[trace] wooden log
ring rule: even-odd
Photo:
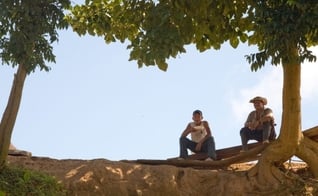
[[[222,159],[228,158],[234,156],[241,153],[239,152],[242,150],[242,146],[240,145],[238,146],[237,146],[216,150],[217,156],[219,160]],[[249,150],[259,146],[263,144],[259,142],[256,143],[252,143],[248,144],[248,148]]]
[[[240,153],[234,156],[224,159],[216,161],[209,161],[193,160],[189,159],[183,160],[179,160],[175,158],[174,159],[162,160],[140,159],[138,159],[134,161],[122,160],[124,162],[135,163],[153,165],[170,165],[180,167],[190,167],[200,169],[222,169],[234,163],[237,163],[251,161],[251,159],[255,160],[261,152],[265,149],[268,144],[264,144],[266,145],[258,145],[252,149],[243,153]]]
[[[8,155],[15,156],[26,156],[31,157],[32,155],[32,153],[27,151],[21,150],[14,150],[11,149],[8,151]]]
[[[224,159],[240,154],[242,147],[241,145],[237,145],[239,146],[230,147],[216,150],[217,158],[217,160],[221,160]],[[189,155],[188,159],[191,160],[204,160],[208,157],[207,154],[208,153],[197,153]],[[248,149],[252,149],[258,146],[262,145],[263,144],[258,142],[256,143],[252,143],[248,144]],[[171,158],[168,160],[172,159],[176,159],[178,157],[173,157],[175,158]]]
[[[8,154],[8,155],[15,156],[27,156],[31,157],[32,155],[32,153],[27,151],[17,149],[11,142],[10,144]]]

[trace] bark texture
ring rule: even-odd
[[[318,166],[317,168],[318,162],[318,142],[311,139],[307,137],[304,138],[304,139],[298,147],[298,148],[295,155],[307,163],[309,166],[310,171],[311,171],[315,178],[318,178]]]
[[[262,154],[257,165],[252,169],[250,170],[249,175],[252,176],[256,176],[257,182],[259,185],[265,189],[270,189],[277,185],[278,186],[286,180],[282,172],[276,167],[289,159],[295,154],[298,147],[303,141],[303,135],[301,131],[301,104],[300,93],[301,71],[301,67],[299,63],[287,63],[283,65],[283,97],[283,106],[282,123],[279,136],[277,140],[273,142],[273,144],[266,148]]]
[[[17,73],[15,74],[10,94],[7,105],[3,114],[0,125],[0,170],[4,167],[5,163],[8,153],[10,145],[11,137],[19,109],[22,96],[23,88],[25,80],[27,73],[23,65],[19,65],[18,68]]]

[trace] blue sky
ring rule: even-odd
[[[282,71],[280,66],[276,67],[269,65],[257,72],[251,72],[250,67],[243,56],[255,52],[255,48],[242,45],[237,49],[233,49],[226,44],[219,51],[211,50],[200,54],[193,46],[187,46],[187,53],[179,55],[176,59],[169,60],[169,67],[167,72],[160,71],[157,67],[146,67],[139,69],[135,61],[128,61],[129,55],[126,45],[118,43],[106,45],[103,39],[89,36],[81,37],[69,30],[60,32],[60,42],[54,46],[57,64],[51,64],[51,72],[42,72],[38,70],[27,77],[20,109],[12,137],[12,142],[17,148],[32,152],[34,156],[42,156],[60,159],[86,159],[103,158],[112,160],[133,159],[163,159],[178,156],[179,150],[178,138],[191,118],[192,111],[196,109],[202,109],[205,120],[209,121],[216,144],[217,149],[228,147],[240,144],[239,132],[248,114],[253,108],[249,101],[252,97],[259,95],[267,97],[269,102],[268,107],[272,108],[277,122],[277,132],[279,132],[281,116],[281,107]],[[307,63],[302,66],[302,125],[303,129],[318,125],[317,112],[318,84],[316,80],[318,72],[317,63]],[[8,66],[0,66],[0,111],[3,112],[9,93],[15,70]],[[316,56],[318,49],[314,48]]]

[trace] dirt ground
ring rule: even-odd
[[[55,177],[58,181],[62,183],[68,191],[68,195],[75,195],[79,196],[84,195],[125,195],[136,195],[140,196],[149,195],[166,195],[229,195],[250,195],[249,190],[250,183],[246,176],[246,171],[256,163],[254,162],[234,164],[227,168],[220,170],[207,170],[188,168],[183,168],[166,165],[147,165],[102,159],[87,160],[69,159],[61,160],[44,157],[9,156],[7,160],[9,165],[20,166],[34,170],[44,172]],[[306,179],[311,179],[306,163],[300,162],[285,163],[285,168],[292,172],[297,172]]]

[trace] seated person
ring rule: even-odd
[[[254,104],[255,111],[250,112],[244,126],[240,131],[240,133],[242,144],[242,151],[247,151],[248,149],[247,144],[249,140],[257,140],[258,142],[269,143],[270,140],[274,140],[276,137],[276,135],[274,127],[274,119],[272,110],[270,108],[266,108],[264,107],[267,103],[267,98],[256,96],[249,102]]]
[[[188,123],[187,127],[186,128],[181,135],[179,143],[180,143],[180,154],[179,159],[185,159],[188,157],[188,153],[187,149],[190,149],[191,151],[196,153],[201,152],[207,153],[208,157],[206,160],[216,160],[215,145],[214,139],[212,135],[207,121],[203,121],[203,116],[201,111],[199,110],[195,110],[192,117],[193,121],[193,122]],[[191,140],[186,137],[190,134],[191,134]]]

